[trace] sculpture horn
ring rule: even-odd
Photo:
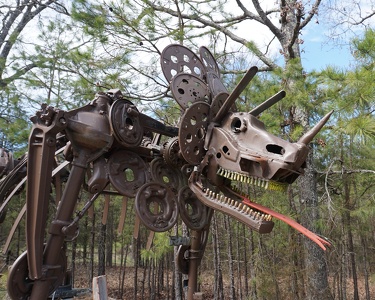
[[[265,101],[253,109],[249,112],[250,114],[256,117],[262,113],[264,111],[272,106],[285,97],[286,93],[284,90],[282,90]]]
[[[326,115],[312,128],[306,133],[302,136],[298,142],[306,145],[310,143],[316,135],[322,128],[329,119],[332,114],[334,111],[332,110]]]
[[[231,106],[235,103],[235,101],[240,95],[250,82],[256,74],[258,70],[259,69],[255,66],[254,66],[249,69],[225,101],[219,110],[217,114],[213,120],[214,123],[220,123],[229,110]]]

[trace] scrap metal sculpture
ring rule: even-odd
[[[265,110],[283,98],[286,92],[281,91],[249,112],[237,112],[235,101],[257,72],[256,66],[250,69],[230,94],[221,81],[218,66],[213,56],[206,47],[199,48],[199,56],[184,46],[172,44],[164,49],[161,56],[161,66],[174,98],[181,107],[182,115],[178,127],[170,127],[144,114],[118,90],[98,93],[93,101],[82,107],[69,111],[65,111],[44,105],[32,119],[33,126],[29,139],[28,155],[14,167],[5,167],[9,159],[0,160],[0,171],[8,170],[8,175],[0,183],[0,216],[6,212],[4,207],[26,179],[26,231],[27,249],[14,263],[9,273],[8,292],[11,299],[27,299],[36,300],[47,299],[64,281],[66,268],[65,240],[77,236],[77,225],[79,220],[100,194],[114,192],[107,189],[110,184],[115,188],[118,194],[135,198],[135,207],[138,217],[149,230],[160,232],[171,229],[180,217],[190,230],[190,245],[181,245],[176,258],[176,262],[181,272],[188,274],[188,299],[193,299],[197,289],[197,270],[204,252],[213,211],[217,210],[235,218],[260,233],[269,233],[273,227],[273,217],[283,220],[304,234],[324,249],[329,243],[287,217],[250,200],[241,191],[241,186],[255,185],[271,190],[283,190],[303,173],[308,152],[308,144],[328,120],[330,113],[296,143],[287,142],[267,132],[264,125],[257,117]],[[48,208],[54,175],[66,169],[69,163],[70,167],[64,191],[58,201],[57,213],[47,225]],[[73,215],[82,186],[92,197],[77,215]],[[65,162],[59,165],[55,161],[55,151],[64,151]],[[24,176],[27,163],[27,180]],[[48,226],[47,238],[45,231]]]

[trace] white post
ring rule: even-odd
[[[104,275],[102,276],[94,277],[93,280],[93,300],[106,300],[108,299],[107,288],[106,276]]]

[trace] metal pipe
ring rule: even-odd
[[[189,250],[189,264],[188,279],[188,283],[187,300],[194,300],[194,294],[196,293],[197,289],[198,269],[200,261],[202,244],[201,246],[201,238],[202,230],[197,231],[193,230],[191,233],[190,237],[191,241],[191,246]]]
[[[219,110],[217,114],[213,120],[213,122],[218,123],[220,123],[229,110],[246,87],[256,74],[258,70],[257,66],[253,66],[247,71],[245,75],[237,85],[225,101],[224,103]]]

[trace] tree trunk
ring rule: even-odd
[[[328,272],[327,265],[323,250],[318,247],[315,243],[306,238],[304,240],[306,252],[305,260],[306,264],[308,285],[307,286],[307,299],[312,300],[329,300],[333,299],[328,284]],[[316,222],[319,218],[318,207],[318,201],[316,185],[316,175],[314,171],[313,160],[313,149],[311,148],[306,162],[307,166],[305,170],[305,175],[299,178],[300,200],[303,208],[301,219],[305,227],[317,233]]]
[[[249,295],[248,273],[248,264],[249,264],[247,252],[247,239],[246,228],[244,224],[241,224],[242,232],[242,234],[244,241],[243,253],[244,257],[244,289],[243,293],[245,297],[248,297]]]
[[[137,299],[138,281],[138,275],[139,257],[138,259],[139,251],[139,239],[137,239],[133,238],[133,249],[134,255],[133,253],[134,263],[134,282],[133,286],[134,294],[134,299]]]
[[[71,273],[72,277],[71,278],[72,287],[74,287],[75,267],[76,269],[76,257],[77,243],[77,239],[74,239],[72,243],[72,256],[71,269]]]
[[[111,267],[112,267],[113,263],[113,246],[114,234],[113,234],[115,229],[114,227],[113,216],[113,212],[111,209],[108,215],[107,226],[106,245],[105,249],[106,257],[106,266]]]
[[[183,293],[182,286],[182,275],[179,271],[176,266],[176,263],[174,263],[173,266],[173,271],[174,295],[175,299],[178,300],[183,299],[182,297]],[[177,223],[174,227],[174,230],[175,236],[178,236],[178,228]],[[174,249],[174,258],[178,257],[177,256],[178,246],[175,246]]]
[[[95,217],[96,215],[95,210],[93,210],[91,228],[91,236],[90,255],[90,274],[89,281],[92,282],[94,271],[94,263],[95,245],[95,234],[96,230],[95,225]]]
[[[214,264],[214,275],[215,280],[214,291],[214,299],[217,300],[222,300],[224,299],[223,288],[223,281],[221,265],[220,250],[220,245],[218,241],[218,226],[217,221],[218,215],[214,214],[212,218],[212,236],[213,242]]]
[[[243,298],[243,293],[242,274],[242,270],[241,266],[242,256],[245,262],[245,258],[246,252],[244,252],[244,247],[242,247],[242,243],[245,239],[245,236],[242,230],[241,231],[243,223],[242,225],[240,222],[236,222],[237,224],[237,231],[236,229],[237,235],[237,241],[236,245],[237,251],[236,250],[237,264],[237,279],[238,277],[237,284],[237,296],[238,300],[242,300]],[[246,263],[244,263],[244,266],[246,266]]]
[[[370,294],[369,279],[369,272],[367,263],[368,259],[367,249],[368,247],[366,239],[362,232],[362,230],[360,235],[361,239],[361,243],[363,252],[363,262],[364,274],[365,286],[366,300],[370,300],[371,298]]]
[[[98,276],[105,275],[105,255],[106,235],[106,226],[105,224],[101,224],[99,241],[98,242]]]
[[[257,293],[257,288],[256,277],[257,273],[256,269],[255,256],[255,252],[254,233],[252,230],[249,230],[249,250],[250,258],[249,262],[250,276],[250,299],[255,300],[259,299],[258,298]]]
[[[232,238],[232,234],[230,221],[228,215],[224,215],[224,227],[226,231],[227,236],[228,236],[227,242],[228,256],[229,274],[230,286],[230,299],[232,300],[236,300],[235,285],[234,273],[233,264],[233,259]]]
[[[86,266],[87,262],[87,255],[88,237],[89,232],[88,229],[88,218],[87,215],[84,219],[84,231],[82,245],[82,253],[83,265]]]

